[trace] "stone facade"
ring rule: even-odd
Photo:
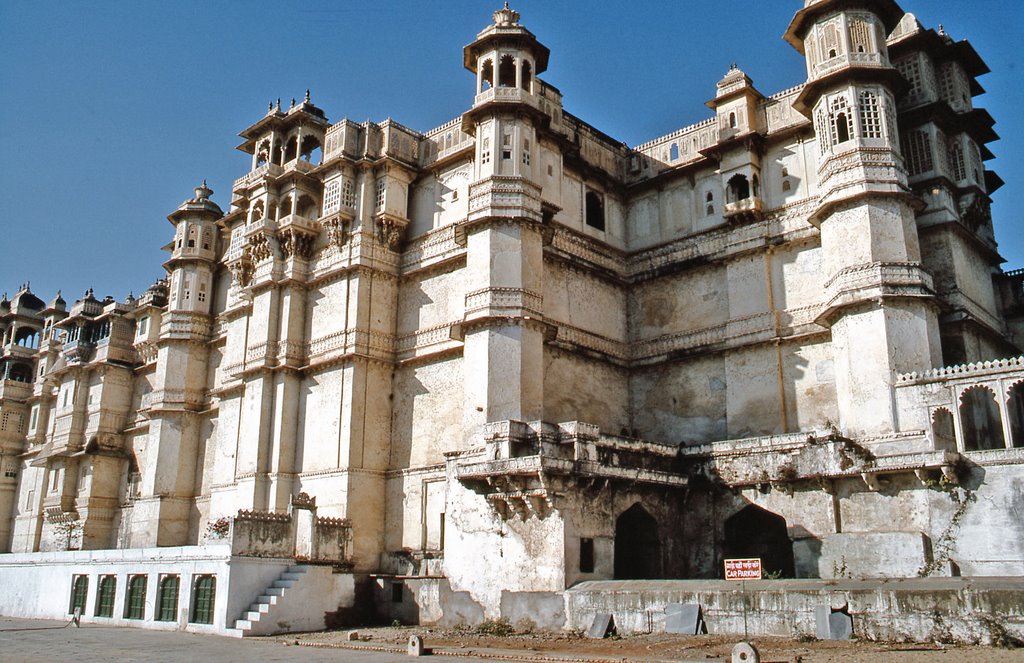
[[[35,552],[173,548],[176,554],[228,532],[230,556],[305,560],[378,577],[378,590],[418,607],[400,614],[440,622],[448,605],[467,621],[495,618],[544,602],[547,625],[560,625],[562,591],[580,581],[628,578],[718,578],[725,556],[761,556],[772,573],[795,578],[1024,575],[1024,289],[1024,273],[1001,271],[988,203],[1000,177],[984,168],[994,120],[971,102],[986,67],[969,43],[923,27],[892,0],[806,0],[784,37],[808,59],[806,81],[767,97],[735,66],[718,82],[708,119],[631,149],[564,110],[560,91],[541,80],[551,54],[506,6],[463,52],[477,92],[469,110],[425,134],[394,122],[331,122],[308,96],[284,110],[279,103],[240,135],[252,169],[234,182],[226,214],[204,184],[172,214],[167,275],[136,300],[41,301],[25,287],[0,305],[3,351],[0,390],[0,546],[23,564]],[[239,614],[220,614],[225,629]]]

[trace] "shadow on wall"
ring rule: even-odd
[[[453,591],[447,578],[417,578],[375,577],[366,584],[372,594],[369,601],[377,606],[376,614],[371,617],[376,623],[390,624],[396,622],[413,625],[432,625],[447,627],[479,625],[485,621],[484,608],[465,591]],[[563,628],[566,620],[563,595],[559,592],[513,592],[503,591],[501,595],[500,617],[520,630],[547,629],[555,630]],[[366,600],[362,594],[356,601],[357,605]]]

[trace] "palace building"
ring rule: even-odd
[[[507,4],[462,52],[474,103],[441,127],[422,132],[394,122],[333,121],[309,99],[275,106],[239,135],[252,167],[234,182],[226,210],[204,183],[168,217],[166,276],[137,299],[40,299],[26,286],[0,304],[0,552],[0,613],[59,618],[78,609],[85,620],[237,634],[316,628],[374,617],[424,623],[471,623],[502,618],[553,629],[582,623],[570,593],[611,580],[718,580],[726,557],[758,557],[772,577],[812,580],[1023,577],[1024,568],[1024,270],[1003,272],[993,232],[989,196],[1003,181],[986,166],[995,120],[972,101],[988,68],[970,44],[922,25],[892,0],[805,0],[784,36],[806,59],[807,79],[768,95],[735,65],[716,84],[706,120],[631,148],[567,111],[560,91],[541,79],[552,55]]]

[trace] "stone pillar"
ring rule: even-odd
[[[468,284],[465,306],[464,339],[465,394],[464,429],[471,436],[486,422],[502,420],[529,421],[543,419],[543,346],[545,330],[542,317],[543,258],[542,253],[542,236],[538,227],[524,220],[499,219],[482,224],[467,234],[467,270]]]

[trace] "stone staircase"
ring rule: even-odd
[[[283,572],[249,607],[235,623],[231,635],[241,637],[272,634],[280,630],[272,620],[276,608],[280,605],[289,601],[288,595],[297,593],[292,589],[305,579],[308,567],[303,565],[294,565]]]

